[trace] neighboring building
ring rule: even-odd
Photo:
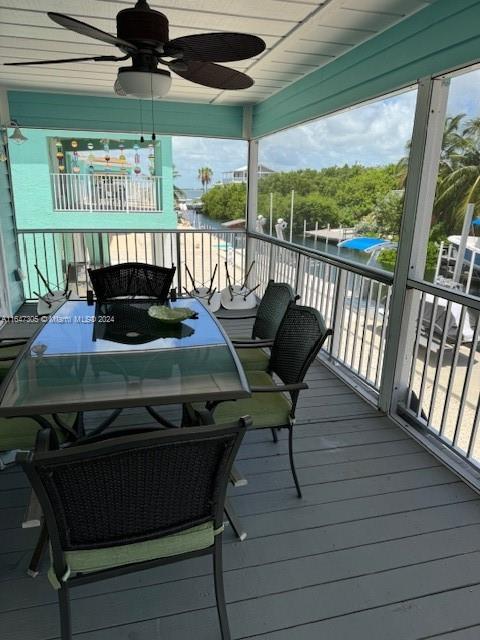
[[[37,258],[40,268],[60,283],[68,276],[71,281],[78,281],[80,272],[82,281],[87,282],[86,267],[129,260],[128,251],[119,250],[118,235],[113,237],[108,230],[125,231],[125,247],[129,231],[152,232],[177,228],[177,217],[174,208],[173,184],[172,145],[171,136],[159,136],[155,145],[139,142],[138,135],[32,129],[22,129],[28,140],[21,145],[9,144],[13,195],[22,269],[29,282],[37,283],[38,279],[26,266],[24,257],[30,249],[37,256],[33,231],[44,231],[42,245],[48,249],[41,251]],[[145,233],[145,255],[154,256],[158,263],[169,263],[172,257],[164,255],[160,234]]]
[[[154,148],[139,143],[138,135],[31,129],[23,128],[28,140],[22,145],[10,144],[10,160],[17,229],[152,229],[150,230],[176,228],[173,193],[172,147],[171,136],[159,136]]]
[[[246,184],[248,179],[248,166],[243,166],[232,171],[223,173],[223,184],[235,183],[240,184]],[[274,174],[276,172],[262,164],[258,164],[258,178],[260,179],[268,175]]]

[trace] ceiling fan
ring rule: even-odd
[[[151,9],[146,0],[138,0],[134,7],[122,10],[116,15],[117,35],[112,35],[88,24],[63,14],[52,12],[47,13],[50,19],[61,26],[78,33],[118,47],[125,55],[121,56],[105,55],[67,59],[4,63],[10,66],[53,64],[90,61],[117,61],[132,60],[131,67],[119,67],[114,89],[117,94],[145,98],[164,97],[170,89],[172,72],[192,82],[209,87],[226,90],[246,89],[254,84],[253,79],[241,72],[216,63],[248,59],[265,51],[265,42],[257,36],[242,33],[228,32],[197,34],[169,40],[169,20],[162,12]],[[159,63],[168,69],[158,69]]]

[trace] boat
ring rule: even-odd
[[[397,243],[390,240],[376,237],[362,236],[355,236],[355,237],[344,240],[338,243],[337,247],[360,251],[371,255],[367,265],[375,265],[376,259],[379,253],[384,249],[397,249]]]
[[[480,269],[480,237],[472,236],[468,236],[463,261],[469,267],[473,260],[475,270],[476,269]],[[463,236],[457,235],[453,235],[448,237],[448,241],[458,250]]]

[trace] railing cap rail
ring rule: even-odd
[[[17,234],[60,234],[87,233],[91,234],[100,233],[126,234],[135,233],[156,233],[173,234],[177,235],[198,233],[213,234],[247,235],[245,230],[213,229],[159,229],[155,228],[139,229],[125,229],[127,228],[117,229],[107,228],[103,229],[99,228],[91,229],[68,228],[62,229],[41,228],[33,229],[17,229]]]
[[[393,285],[393,274],[373,267],[369,267],[341,257],[334,256],[328,253],[315,249],[306,247],[298,244],[280,240],[266,235],[250,232],[247,236],[273,244],[298,253],[307,257],[313,258],[332,265],[341,269],[345,269],[358,275],[364,276],[388,285]]]

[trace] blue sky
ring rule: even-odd
[[[413,90],[286,130],[263,139],[260,144],[260,162],[275,170],[282,171],[305,168],[319,169],[327,166],[360,163],[366,165],[380,165],[397,161],[405,154],[405,145],[411,137],[417,91]],[[214,171],[213,182],[221,180],[223,171],[230,171],[247,163],[247,145],[241,141],[199,138],[175,137],[173,141],[174,164],[181,175],[176,182],[183,188],[199,187],[197,176],[198,167],[210,166]],[[467,117],[480,116],[480,70],[452,78],[447,110],[449,114],[466,113]]]

